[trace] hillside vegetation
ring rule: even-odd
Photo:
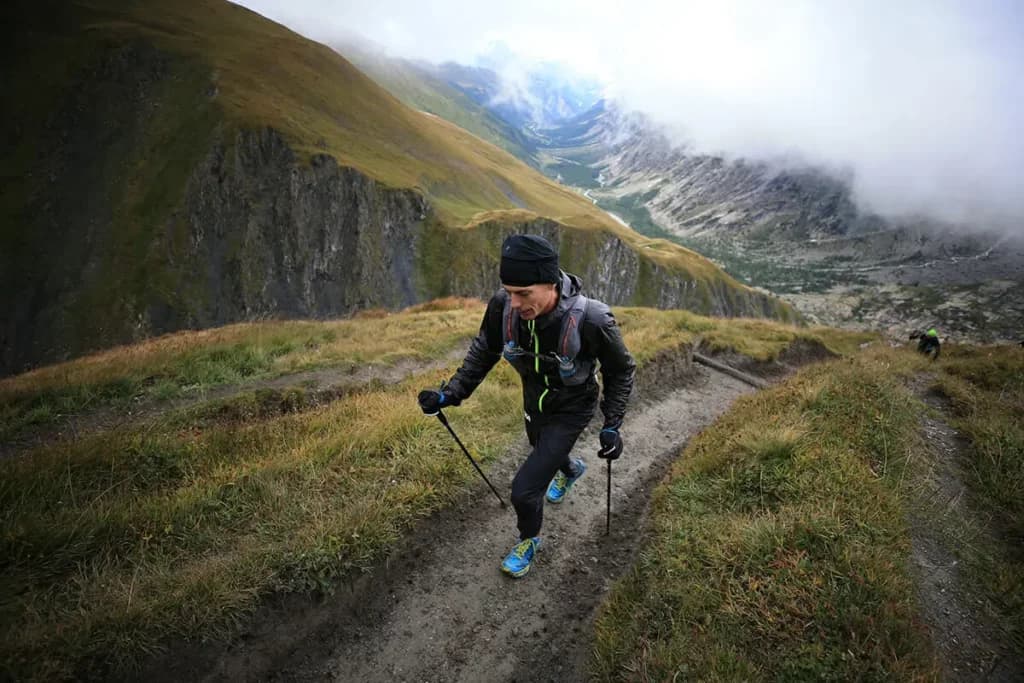
[[[159,116],[183,121],[168,143],[208,139],[219,126],[257,130],[268,126],[280,132],[295,149],[307,155],[325,153],[392,187],[420,188],[453,223],[467,220],[480,209],[528,207],[551,217],[595,213],[573,193],[550,182],[508,154],[443,120],[404,106],[333,50],[311,41],[240,6],[217,0],[198,0],[186,4],[149,1],[83,0],[26,11],[35,22],[33,38],[13,75],[24,89],[39,93],[25,108],[23,124],[46,121],[45,112],[55,109],[61,91],[109,45],[144,43],[190,63],[187,76],[206,79],[212,113],[197,120],[187,114],[195,94],[181,93],[189,99],[165,102],[174,109]],[[48,80],[34,83],[40,66],[49,67]],[[149,163],[166,163],[154,158]]]
[[[406,107],[337,53],[237,5],[219,0],[196,0],[185,5],[155,1],[81,0],[67,3],[18,3],[26,29],[13,53],[21,56],[8,73],[19,92],[29,95],[13,110],[26,136],[18,147],[23,152],[45,134],[46,113],[56,109],[62,94],[82,71],[96,68],[95,59],[111,46],[146,44],[170,56],[183,59],[180,93],[168,92],[158,117],[179,122],[153,143],[167,146],[149,150],[145,163],[167,165],[156,153],[175,155],[173,145],[190,140],[208,140],[214,131],[230,140],[223,127],[257,130],[268,127],[280,132],[296,150],[308,156],[324,153],[391,187],[416,188],[425,194],[449,223],[465,223],[481,210],[525,208],[544,216],[572,222],[574,217],[588,217],[589,223],[610,229],[616,224],[575,193],[552,182],[506,152],[443,119]],[[191,78],[205,79],[205,102],[194,102]],[[190,107],[202,105],[204,115],[189,115]]]
[[[430,64],[390,57],[372,47],[350,42],[338,46],[338,51],[381,86],[408,106],[442,118],[503,149],[530,165],[534,165],[531,153],[537,143],[526,130],[517,129],[445,81],[442,71]]]
[[[909,350],[874,347],[861,354],[808,368],[781,386],[740,399],[732,411],[690,443],[653,497],[653,528],[634,571],[618,584],[598,621],[594,673],[599,680],[672,680],[677,677],[711,680],[935,680],[940,676],[931,645],[921,627],[917,589],[910,571],[909,510],[919,508],[937,520],[947,512],[926,483],[928,464],[920,424],[926,409],[907,385],[916,374],[931,378],[930,389],[951,396],[959,429],[971,440],[963,463],[970,506],[997,520],[992,541],[982,534],[966,539],[956,557],[968,570],[968,584],[1001,612],[1017,652],[1024,651],[1024,561],[1014,540],[1021,535],[1024,474],[1024,351],[1008,347],[954,347],[934,366]],[[964,519],[948,520],[946,534],[963,535]]]
[[[0,461],[0,518],[5,530],[0,546],[5,596],[0,657],[12,677],[52,678],[129,666],[173,635],[192,637],[229,632],[270,593],[328,590],[340,580],[371,566],[419,519],[443,507],[476,476],[464,458],[452,457],[450,439],[416,408],[415,392],[448,377],[479,324],[483,303],[451,300],[393,315],[367,316],[345,321],[248,324],[173,335],[0,381],[0,399],[6,435],[40,425],[58,429],[67,415],[118,407],[124,417],[113,424],[103,422]],[[830,330],[801,329],[763,321],[732,321],[650,309],[617,310],[626,341],[643,367],[700,335],[707,345],[766,359],[777,355],[796,339],[816,340],[838,352],[854,348],[867,337]],[[518,379],[503,363],[457,414],[460,433],[484,463],[494,461],[520,433]],[[409,361],[413,364],[385,385],[370,376],[338,396],[320,397],[297,377],[295,383],[271,389],[252,382],[283,374],[326,369],[356,370],[373,363],[386,375],[388,365]],[[202,394],[224,384],[237,384],[238,392],[204,402]],[[163,411],[153,410],[160,402],[185,396],[199,399]]]

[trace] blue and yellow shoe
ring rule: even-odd
[[[549,485],[546,496],[548,501],[555,504],[560,503],[573,485],[586,472],[586,465],[582,460],[577,458],[573,462],[573,469],[576,473],[575,476],[569,477],[559,470]]]
[[[541,545],[541,541],[540,537],[534,537],[523,540],[516,544],[503,561],[501,565],[501,570],[513,577],[518,578],[524,576],[530,569],[536,553]]]

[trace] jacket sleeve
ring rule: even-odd
[[[502,334],[501,329],[504,306],[503,292],[498,292],[489,302],[478,334],[473,340],[462,364],[447,385],[454,397],[460,401],[469,398],[474,391],[501,357],[502,343]]]
[[[618,428],[622,423],[634,384],[636,365],[632,356],[625,345],[619,328],[612,313],[606,306],[594,319],[596,330],[597,356],[599,360],[603,387],[600,407],[604,417],[603,428]]]

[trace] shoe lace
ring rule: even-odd
[[[567,486],[568,482],[568,477],[563,473],[559,471],[555,477],[554,483],[555,489],[560,492],[564,492]]]
[[[530,548],[532,547],[533,543],[532,539],[526,539],[517,544],[513,550],[513,555],[518,559],[523,559]]]

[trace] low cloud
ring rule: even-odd
[[[544,115],[542,103],[531,91],[530,75],[529,66],[516,59],[507,59],[497,63],[485,64],[500,76],[500,86],[498,91],[492,98],[488,105],[495,107],[502,105],[508,105],[519,110],[529,110],[534,120],[543,120]]]
[[[355,31],[399,56],[469,63],[499,40],[527,59],[563,61],[584,73],[601,77],[617,100],[678,132],[677,139],[696,151],[756,159],[798,158],[849,173],[860,202],[886,215],[919,214],[972,227],[999,228],[1024,236],[1024,137],[1019,130],[1024,109],[1024,5],[1012,1],[876,0],[854,3],[803,1],[784,3],[730,2],[691,4],[637,0],[627,4],[609,1],[487,3],[441,0],[426,4],[388,0],[371,3],[339,3],[322,0],[246,0],[243,4],[324,43],[344,31]]]

